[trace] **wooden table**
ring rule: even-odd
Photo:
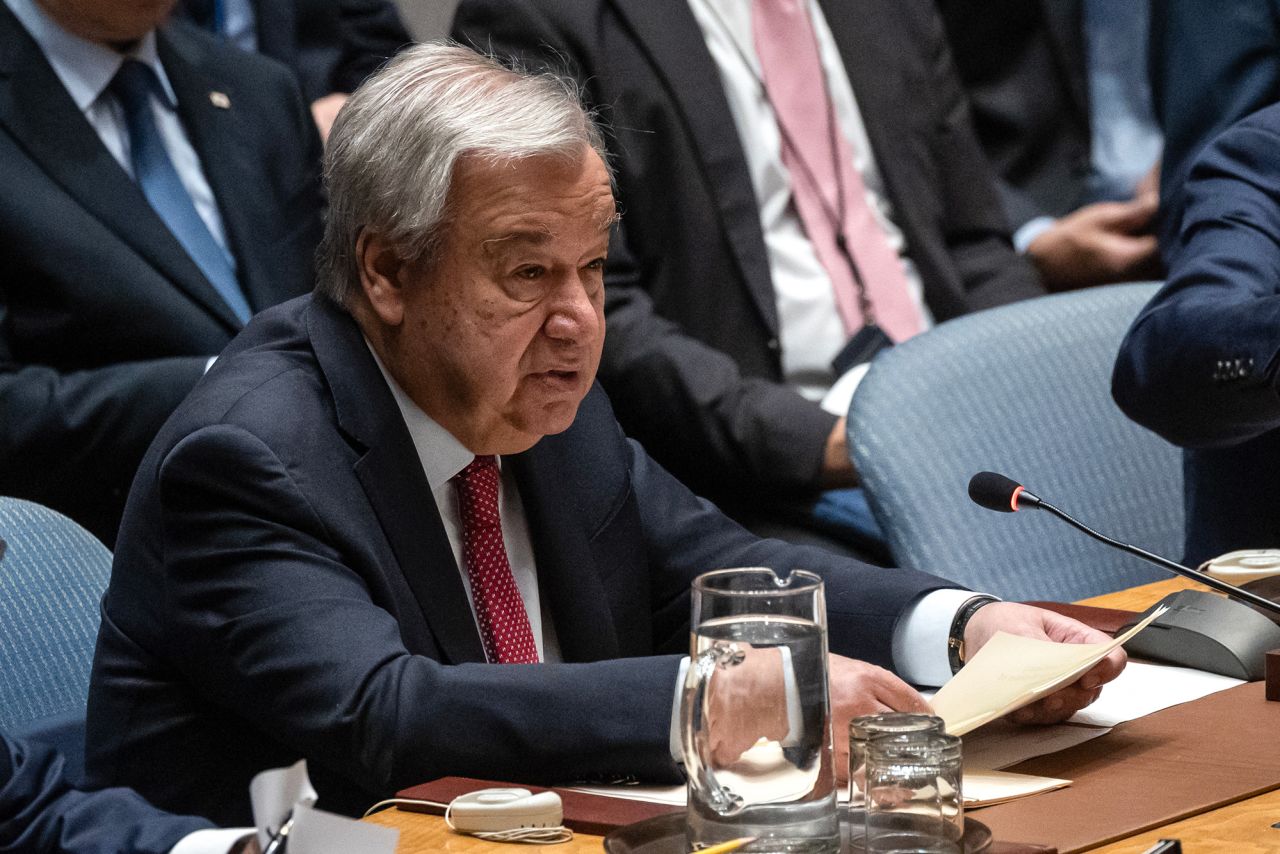
[[[1250,854],[1280,851],[1280,830],[1270,826],[1280,820],[1280,790],[1276,790],[1174,823],[1158,830],[1136,835],[1122,841],[1092,849],[1100,854],[1141,854],[1162,838],[1180,838],[1187,854]],[[439,851],[475,854],[511,853],[519,850],[512,846],[485,842],[451,832],[439,817],[388,809],[366,820],[401,831],[398,854],[416,854]],[[1143,610],[1169,593],[1188,588],[1205,589],[1193,583],[1177,578],[1080,601],[1087,605],[1137,611]],[[566,844],[537,847],[538,851],[569,853],[598,852],[602,849],[602,837],[580,834]]]

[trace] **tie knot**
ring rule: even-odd
[[[133,115],[146,108],[151,94],[159,91],[158,81],[152,69],[145,64],[135,59],[125,59],[107,89],[119,100],[127,115]]]
[[[455,480],[470,482],[496,477],[497,471],[496,457],[492,455],[476,455],[471,463],[470,463],[455,476]]]

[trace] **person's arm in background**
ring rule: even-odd
[[[341,35],[341,53],[330,79],[330,93],[315,100],[310,106],[322,139],[326,139],[339,111],[347,99],[348,95],[401,48],[412,41],[395,5],[391,0],[339,0],[339,31]]]
[[[162,358],[67,372],[40,365],[22,364],[11,355],[6,332],[6,305],[0,294],[0,414],[0,493],[36,501],[74,517],[106,542],[112,542],[130,482],[145,451],[161,425],[205,371],[208,356]]]
[[[71,854],[114,851],[142,854],[217,854],[257,852],[256,841],[248,830],[215,831],[209,822],[198,817],[178,816],[158,810],[130,789],[116,788],[87,792],[74,789],[63,776],[63,758],[50,748],[14,739],[0,731],[0,852],[67,852]],[[183,773],[176,765],[170,772]]]
[[[1151,0],[1150,74],[1155,115],[1165,135],[1158,230],[1163,258],[1171,265],[1184,208],[1178,196],[1196,158],[1214,137],[1238,120],[1280,99],[1280,2],[1276,0],[1220,0],[1208,6],[1201,0]]]
[[[1212,143],[1192,168],[1187,186],[1184,227],[1171,263],[1168,282],[1138,316],[1124,340],[1113,374],[1113,397],[1130,418],[1183,447],[1219,447],[1239,443],[1280,426],[1280,202],[1280,172],[1275,167],[1274,151],[1280,150],[1280,106],[1274,106],[1236,125]]]

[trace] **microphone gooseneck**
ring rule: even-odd
[[[969,496],[974,502],[985,508],[1002,512],[1013,512],[1019,509],[1039,509],[1044,510],[1098,541],[1152,563],[1174,573],[1198,582],[1274,614],[1280,614],[1280,604],[1202,572],[1185,566],[1136,546],[1116,540],[1091,528],[1060,509],[1032,494],[1014,480],[993,472],[979,472],[969,482]]]

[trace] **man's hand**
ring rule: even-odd
[[[821,487],[828,489],[857,486],[858,480],[849,451],[846,418],[841,417],[834,427],[827,440],[821,475]]]
[[[1104,643],[1110,640],[1109,636],[1070,618],[1045,610],[1015,603],[998,602],[984,606],[975,613],[966,627],[964,641],[967,657],[972,657],[998,630],[1011,634],[1065,643]],[[1007,718],[1016,723],[1055,723],[1066,719],[1098,698],[1102,685],[1112,680],[1124,669],[1127,659],[1123,648],[1117,648],[1075,682],[1040,700],[1010,714]]]
[[[332,93],[318,99],[312,103],[311,108],[313,118],[317,126],[322,142],[326,142],[338,113],[349,97],[347,93]]]
[[[829,658],[829,680],[831,711],[834,739],[834,766],[838,781],[846,783],[848,775],[849,746],[847,733],[849,721],[855,717],[892,711],[932,713],[931,708],[918,692],[889,671],[868,663],[832,654]]]
[[[1085,206],[1058,220],[1029,244],[1027,253],[1037,266],[1049,291],[1061,291],[1101,284],[1157,278],[1161,274],[1156,237],[1147,233],[1157,208],[1157,200],[1153,194],[1145,194],[1127,202],[1102,202]]]
[[[731,764],[762,738],[781,742],[789,732],[782,654],[778,648],[755,648],[747,644],[738,644],[745,655],[741,663],[717,669],[711,678],[708,690],[708,730],[713,762],[722,767]]]

